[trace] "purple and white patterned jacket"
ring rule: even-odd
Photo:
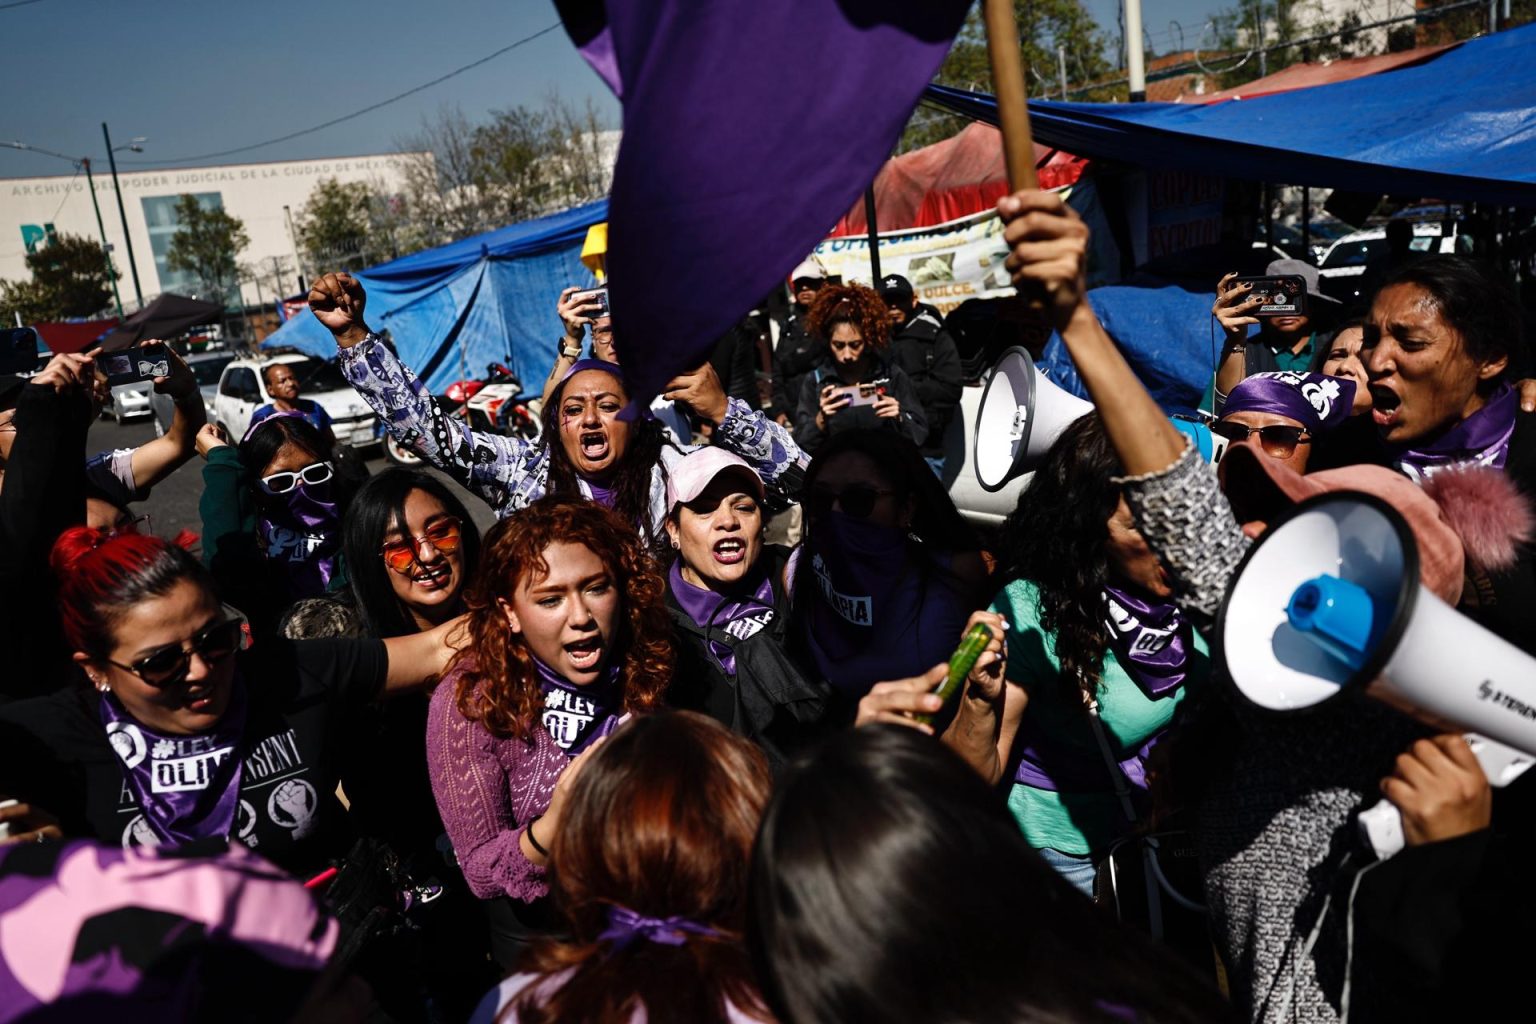
[[[414,451],[486,501],[497,515],[504,518],[546,494],[550,458],[548,443],[473,431],[464,422],[441,411],[424,384],[383,345],[377,335],[370,334],[361,344],[339,350],[340,369],[400,445]],[[746,460],[769,487],[792,470],[803,469],[809,460],[787,430],[733,397],[726,415],[714,434],[716,443]],[[665,471],[694,448],[668,446],[662,450],[661,464],[652,470],[650,529],[659,537],[667,510]],[[584,495],[592,497],[586,481],[577,478]]]

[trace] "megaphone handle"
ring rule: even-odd
[[[1386,860],[1401,850],[1405,845],[1401,815],[1397,807],[1384,797],[1372,807],[1360,813],[1357,820],[1363,837],[1375,851],[1379,860]]]

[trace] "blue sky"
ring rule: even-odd
[[[257,4],[153,0],[132,4],[111,0],[44,0],[8,7],[0,0],[0,137],[105,162],[100,122],[108,121],[116,145],[147,135],[143,154],[119,153],[120,167],[177,166],[164,161],[259,143],[346,114],[431,80],[559,21],[550,0],[371,0],[366,4],[330,4],[277,0]],[[204,163],[218,163],[310,158],[391,151],[444,104],[457,104],[473,119],[499,107],[538,103],[552,90],[579,103],[591,97],[614,126],[618,124],[618,104],[558,30],[450,81],[322,132]],[[1146,0],[1143,21],[1157,51],[1168,49],[1169,18],[1180,18],[1191,41],[1218,0]],[[72,172],[64,161],[0,147],[0,178]],[[1090,11],[1111,34],[1117,33],[1117,0],[1085,0]]]

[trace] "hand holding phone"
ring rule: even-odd
[[[1306,295],[1306,285],[1304,279],[1298,275],[1239,277],[1232,281],[1233,286],[1247,285],[1249,290],[1244,302],[1257,301],[1257,306],[1249,309],[1246,315],[1263,318],[1302,317],[1307,316]]]
[[[585,314],[588,318],[593,320],[609,316],[608,289],[605,287],[577,292],[570,296],[570,301],[573,307],[595,306],[595,309],[586,310]]]
[[[150,342],[119,351],[98,355],[97,361],[111,387],[170,376],[172,366],[169,351],[163,342]]]
[[[883,391],[878,385],[871,383],[850,385],[842,389],[850,397],[847,404],[851,407],[856,406],[872,406],[882,397]]]

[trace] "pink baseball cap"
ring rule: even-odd
[[[758,474],[745,460],[720,447],[708,446],[687,454],[683,459],[670,468],[668,482],[668,509],[695,500],[721,472],[736,471],[748,481],[751,490],[760,500],[764,495],[764,487]]]

